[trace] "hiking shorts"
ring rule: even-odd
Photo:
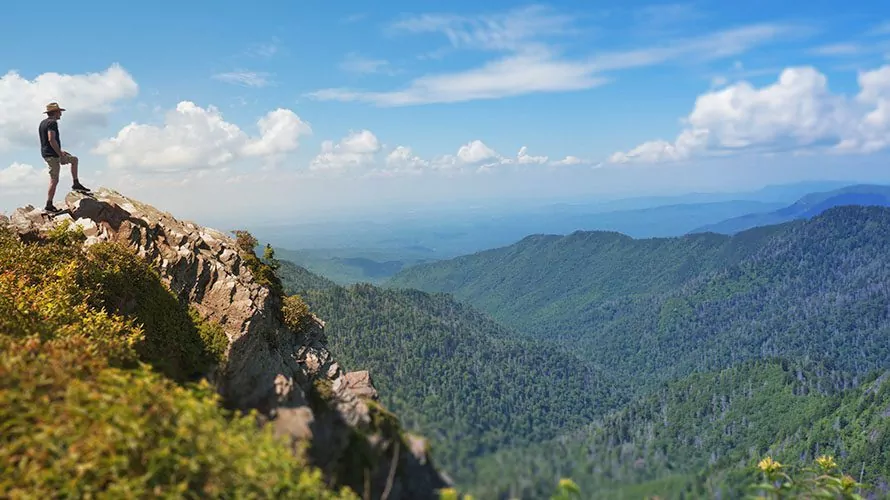
[[[53,181],[58,181],[60,172],[61,165],[66,165],[70,164],[72,160],[77,160],[77,157],[69,154],[66,160],[62,161],[60,157],[44,157],[44,159],[47,164],[50,177]]]

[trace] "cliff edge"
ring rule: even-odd
[[[115,242],[125,246],[147,261],[182,304],[192,306],[203,320],[222,326],[227,341],[221,361],[205,373],[191,374],[195,378],[205,377],[210,380],[227,408],[244,411],[257,410],[259,424],[272,426],[277,436],[288,441],[295,452],[307,445],[309,458],[321,469],[330,485],[347,485],[363,498],[413,499],[438,498],[437,490],[449,486],[449,480],[434,468],[428,456],[426,440],[403,431],[397,419],[377,402],[377,394],[368,372],[344,372],[327,349],[323,321],[307,310],[299,299],[286,296],[262,274],[262,263],[244,243],[218,230],[183,221],[152,206],[103,187],[90,196],[71,192],[65,199],[66,212],[51,218],[32,206],[17,209],[7,218],[0,215],[0,223],[11,228],[22,241],[38,241],[66,221],[84,231],[86,247],[101,242]]]

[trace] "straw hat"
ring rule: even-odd
[[[65,109],[60,107],[58,103],[54,102],[50,102],[52,103],[47,104],[45,113],[49,113],[55,111],[66,111]]]

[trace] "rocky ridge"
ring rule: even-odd
[[[323,321],[314,314],[301,331],[293,331],[284,322],[281,314],[282,300],[270,287],[258,283],[233,238],[224,233],[183,220],[112,190],[101,188],[91,196],[71,193],[65,198],[66,211],[54,218],[31,206],[19,208],[8,217],[0,215],[0,223],[10,226],[24,240],[34,240],[66,221],[81,228],[86,236],[85,246],[108,240],[123,244],[151,263],[181,302],[191,304],[203,318],[221,324],[228,340],[224,364],[208,374],[228,407],[243,410],[258,409],[261,423],[274,426],[275,432],[297,449],[307,442],[311,459],[336,482],[347,484],[369,498],[409,499],[436,498],[438,489],[449,486],[449,480],[431,465],[425,439],[401,431],[395,418],[377,403],[377,393],[368,372],[344,372],[327,349]]]

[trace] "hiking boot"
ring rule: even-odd
[[[45,212],[52,213],[56,213],[60,211],[61,210],[57,208],[51,203],[46,203],[48,204],[44,207]]]
[[[91,191],[87,188],[78,182],[80,181],[73,183],[72,190],[79,192],[85,193],[89,193]]]

